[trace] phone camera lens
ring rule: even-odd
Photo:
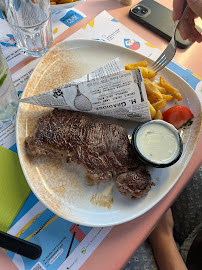
[[[142,9],[138,6],[139,7],[135,7],[133,10],[135,14],[136,12],[136,14],[140,12],[141,10]]]
[[[143,8],[141,11],[141,13],[145,14],[149,11],[145,8]]]
[[[133,8],[133,13],[140,17],[141,17],[148,13],[148,9],[143,6],[137,6]]]
[[[133,12],[137,15],[141,17],[142,16],[144,16],[147,12],[148,14],[148,9],[142,6],[135,6],[137,7],[133,8]]]

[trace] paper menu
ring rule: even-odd
[[[53,270],[60,269],[78,269],[91,254],[110,231],[113,227],[99,228],[100,227],[95,228],[83,226],[69,222],[57,216],[45,207],[41,202],[37,202],[8,232],[13,235],[23,238],[41,246],[42,248],[42,255],[38,260],[34,261],[8,251],[7,254],[12,260],[18,268],[20,270],[44,270],[48,269]]]

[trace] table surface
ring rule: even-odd
[[[132,255],[146,238],[157,223],[160,218],[172,204],[186,185],[201,163],[202,159],[200,152],[202,148],[202,137],[201,135],[196,149],[188,165],[179,180],[169,193],[154,207],[149,211],[143,215],[127,223],[115,226],[84,264],[82,265],[81,270],[107,269],[114,270],[121,269],[128,261]],[[65,31],[59,37],[54,40],[55,44],[65,39],[79,29],[104,10],[105,10],[121,23],[141,37],[157,47],[161,50],[164,50],[168,42],[136,22],[129,18],[128,14],[129,10],[132,6],[125,6],[120,3],[120,0],[88,0],[75,8],[77,8],[88,16]],[[178,49],[174,58],[178,63],[187,68],[201,77],[202,77],[202,58],[198,56],[200,55],[201,44],[195,43],[186,50]],[[172,10],[172,1],[157,0],[157,1]],[[0,256],[1,266],[4,261],[1,249],[0,252]],[[6,269],[12,270],[17,268],[9,264]],[[197,24],[202,27],[202,22],[197,20]],[[19,64],[18,67],[13,68],[11,72],[15,72],[15,68],[19,69]],[[133,5],[137,4],[139,1],[134,0]]]

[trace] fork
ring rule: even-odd
[[[175,56],[177,44],[175,37],[176,32],[178,25],[186,12],[189,6],[188,5],[186,0],[185,0],[182,12],[180,17],[179,20],[176,21],[174,25],[172,38],[166,48],[159,57],[153,64],[152,67],[155,72],[158,72],[164,68],[173,58]]]

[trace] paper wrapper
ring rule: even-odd
[[[77,111],[84,112],[128,120],[143,122],[151,119],[144,83],[141,72],[139,69],[128,72],[125,71],[124,67],[118,58],[117,58],[91,73],[82,77],[43,94],[22,99],[21,102],[47,107],[57,108]]]

